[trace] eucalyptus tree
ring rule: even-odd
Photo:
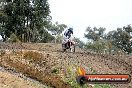
[[[92,29],[91,27],[87,27],[86,31],[85,35],[84,33],[85,38],[90,39],[94,41],[97,41],[103,38],[104,37],[104,33],[106,29],[102,27],[99,28],[95,27]]]
[[[130,41],[131,37],[132,38],[127,29],[127,32],[126,29],[118,28],[116,29],[118,30],[111,31],[107,34],[107,38],[106,39],[110,40],[112,44],[113,45],[125,52],[128,53],[132,53],[132,47]],[[130,31],[130,30],[129,29],[129,31]]]
[[[1,0],[0,3],[0,30],[0,34],[5,42],[10,37],[12,33],[16,35],[18,38],[20,40],[24,42],[32,42],[40,38],[38,37],[42,36],[42,33],[40,33],[42,30],[45,31],[49,21],[51,20],[50,14],[50,10],[49,5],[47,0]],[[48,33],[44,32],[45,33],[47,34]],[[48,36],[50,35],[46,35]]]

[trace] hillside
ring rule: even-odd
[[[7,74],[7,73],[15,79],[15,76],[24,81],[23,83],[21,80],[19,84],[23,84],[27,82],[29,80],[24,80],[24,78],[20,78],[18,75],[14,75],[16,73],[20,74],[20,73],[24,75],[25,77],[33,79],[37,81],[38,81],[38,85],[42,85],[42,84],[55,88],[73,88],[73,84],[69,84],[69,80],[73,80],[77,79],[75,78],[77,74],[77,69],[80,65],[86,69],[87,73],[90,74],[130,74],[132,77],[132,56],[114,55],[113,56],[107,55],[101,55],[93,54],[89,52],[82,50],[78,48],[76,52],[77,53],[73,53],[65,52],[66,53],[61,52],[61,45],[59,44],[45,43],[47,44],[41,43],[11,43],[0,43],[0,47],[1,51],[0,50],[1,55],[0,59],[1,61],[0,63],[1,67],[5,68],[7,72],[1,72],[0,75],[1,79],[3,77],[2,74]],[[132,86],[132,82],[128,84],[111,84],[110,87],[106,87],[106,88],[110,88],[114,86],[116,88],[131,88]],[[13,82],[13,85],[9,85],[9,83],[3,84],[0,80],[0,85],[7,85],[11,88],[17,88],[19,87],[14,87],[15,83],[17,86],[16,82]],[[87,86],[90,88],[98,88],[97,85],[92,85],[92,86],[88,84]],[[9,88],[4,86],[0,86],[0,88]],[[29,87],[32,88],[41,88],[36,86],[37,87]],[[23,87],[26,88],[30,88],[28,87]]]

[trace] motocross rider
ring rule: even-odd
[[[73,28],[71,28],[67,29],[64,33],[64,38],[62,44],[66,44],[68,40],[72,37],[73,33]],[[67,46],[66,45],[66,47],[67,47]]]

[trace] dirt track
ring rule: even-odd
[[[62,70],[63,70],[68,66],[72,66],[70,65],[75,64],[76,66],[80,66],[81,65],[86,69],[87,73],[92,74],[92,73],[105,74],[130,74],[132,77],[132,56],[115,56],[101,55],[97,55],[86,52],[83,51],[78,49],[76,53],[62,53],[61,50],[61,45],[55,44],[41,44],[43,43],[37,44],[32,44],[28,43],[20,44],[14,44],[0,43],[1,50],[2,49],[7,50],[7,52],[9,52],[13,50],[15,51],[20,50],[36,50],[46,55],[47,58],[42,60],[46,60],[46,65],[43,65],[48,67],[47,73],[48,72],[50,72],[52,67],[56,67]],[[132,82],[128,84],[121,84],[115,85],[115,87],[120,88],[132,88]]]
[[[34,80],[28,78],[21,74],[21,75],[17,73],[12,72],[14,73],[12,73],[10,70],[10,72],[5,70],[4,68],[0,68],[0,88],[45,88],[47,87],[38,82]]]

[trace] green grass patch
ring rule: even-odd
[[[108,84],[96,84],[95,83],[94,88],[116,88]]]

